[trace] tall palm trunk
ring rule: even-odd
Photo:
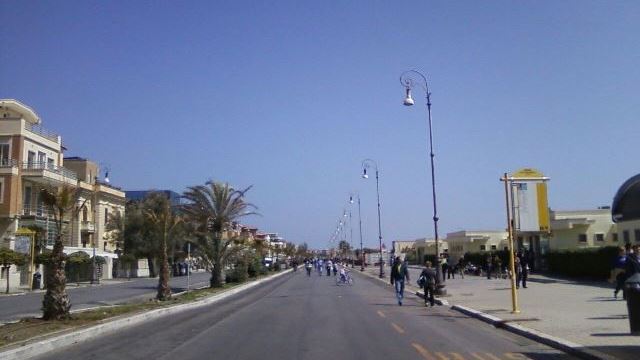
[[[68,318],[71,305],[66,289],[65,263],[63,250],[62,235],[58,232],[47,271],[45,280],[47,290],[43,300],[43,320],[60,320]]]
[[[212,275],[210,281],[210,287],[222,287],[223,283],[224,283],[223,272],[222,255],[220,249],[220,239],[217,232],[215,236],[218,238],[214,240],[213,245],[213,254],[212,269],[211,273]]]
[[[168,283],[169,279],[169,268],[167,252],[167,222],[165,217],[165,219],[161,249],[160,269],[157,296],[156,298],[161,301],[167,300],[171,298],[171,290]]]

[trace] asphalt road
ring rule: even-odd
[[[140,278],[129,281],[125,280],[121,282],[80,287],[68,287],[67,291],[70,297],[72,305],[72,310],[83,309],[99,306],[110,305],[123,302],[149,298],[155,296],[155,292],[158,282],[158,278]],[[41,316],[42,301],[44,294],[41,290],[33,293],[28,293],[23,295],[5,296],[0,297],[0,322],[6,322],[15,320],[25,317]],[[190,284],[191,288],[207,285],[210,277],[209,272],[192,273]],[[183,291],[187,285],[187,276],[170,278],[170,282],[173,292]]]
[[[443,307],[425,308],[421,299],[408,294],[403,306],[398,306],[392,288],[377,281],[357,274],[353,286],[336,286],[334,279],[314,274],[308,278],[304,272],[298,271],[208,306],[157,319],[51,353],[37,359],[85,360],[90,359],[313,359],[385,359],[469,360],[572,359],[569,355],[496,328]]]

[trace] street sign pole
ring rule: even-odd
[[[187,253],[188,251],[187,258],[187,292],[189,292],[190,284],[190,264],[191,260],[190,255],[190,243],[187,243]]]
[[[510,208],[510,200],[509,191],[513,191],[510,180],[507,173],[504,173],[504,177],[501,179],[505,184],[505,195],[507,218],[508,230],[509,252],[509,264],[511,275],[510,279],[511,285],[512,307],[512,313],[520,313],[518,305],[518,298],[516,288],[515,255],[513,232],[513,226],[511,213]],[[513,202],[513,197],[511,197],[511,198]]]

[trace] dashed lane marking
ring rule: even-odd
[[[430,352],[421,345],[416,343],[413,343],[411,344],[418,353],[426,360],[436,360]]]
[[[465,358],[459,353],[451,352],[447,353],[451,356],[449,357],[444,353],[440,352],[436,352],[435,354],[439,360],[465,360]]]
[[[398,333],[403,334],[405,333],[404,329],[401,328],[401,327],[394,323],[391,323],[392,326]]]
[[[382,311],[378,310],[377,313],[380,317],[385,318],[386,318],[386,316]]]

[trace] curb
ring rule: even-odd
[[[81,342],[150,320],[196,308],[206,306],[219,301],[264,283],[271,281],[292,271],[292,268],[266,278],[245,284],[244,284],[210,297],[190,303],[172,306],[164,308],[153,310],[135,315],[109,321],[104,323],[73,331],[57,336],[23,345],[13,345],[14,347],[5,351],[0,352],[0,358],[4,360],[14,360],[27,359],[77,343]]]
[[[450,308],[457,311],[490,324],[498,328],[504,329],[508,331],[560,350],[586,360],[617,360],[617,357],[587,348],[583,345],[575,343],[543,333],[539,331],[506,321],[500,318],[464,306],[454,305]]]

